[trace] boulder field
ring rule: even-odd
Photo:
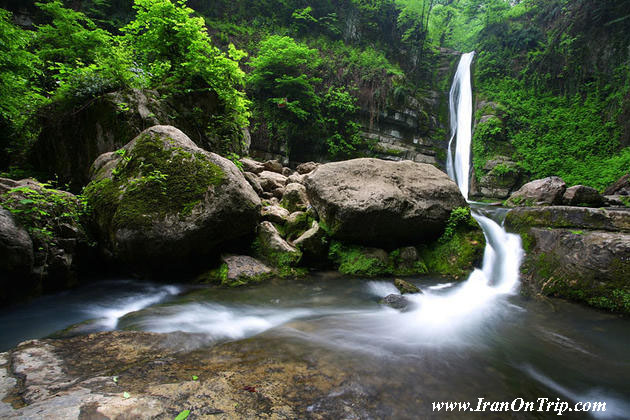
[[[455,183],[433,166],[409,161],[393,162],[376,159],[361,159],[323,164],[308,162],[299,165],[295,171],[276,161],[259,162],[246,158],[234,162],[200,148],[183,132],[172,126],[157,125],[145,130],[118,150],[101,154],[89,168],[90,180],[80,199],[66,192],[48,189],[33,180],[15,181],[2,179],[0,225],[0,270],[8,280],[26,277],[40,279],[25,283],[16,297],[32,296],[55,288],[46,286],[54,283],[61,288],[69,287],[86,275],[79,268],[100,270],[104,267],[148,277],[176,272],[187,278],[229,286],[240,286],[274,276],[291,277],[304,274],[308,268],[335,269],[352,276],[435,274],[462,278],[481,260],[485,239]],[[32,210],[46,205],[45,196],[51,203],[46,218],[27,218],[25,214],[40,215]]]

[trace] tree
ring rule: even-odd
[[[151,86],[165,86],[173,90],[213,90],[223,105],[229,120],[239,127],[248,125],[248,108],[249,102],[239,87],[244,86],[245,74],[240,68],[238,63],[246,54],[230,45],[229,57],[214,46],[205,28],[204,19],[193,16],[194,11],[186,6],[184,0],[173,2],[169,0],[135,0],[133,6],[137,13],[136,18],[122,29],[126,44],[133,49],[134,54],[150,76]]]

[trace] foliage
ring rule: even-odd
[[[134,0],[136,15],[134,20],[120,30],[125,34],[124,43],[133,49],[134,54],[150,76],[152,86],[171,86],[178,89],[189,90],[211,90],[215,92],[225,108],[225,113],[237,129],[248,124],[248,101],[239,87],[244,85],[245,75],[237,63],[245,54],[231,45],[227,55],[213,45],[206,31],[203,18],[192,16],[193,10],[185,6],[185,1],[155,0]]]
[[[35,3],[51,19],[50,23],[38,26],[35,39],[36,51],[46,70],[43,85],[48,92],[64,99],[84,99],[94,97],[105,92],[131,85],[137,75],[131,71],[132,59],[128,53],[109,32],[96,26],[94,22],[82,13],[63,7],[61,0],[56,0],[46,3]]]
[[[23,130],[28,117],[43,99],[34,81],[39,76],[39,60],[37,56],[27,50],[32,41],[32,37],[30,33],[15,26],[11,21],[11,14],[0,8],[0,167],[6,166],[9,162],[9,155],[16,146],[13,140],[17,133]]]
[[[86,204],[82,196],[76,197],[67,193],[48,188],[48,184],[40,184],[39,188],[23,187],[18,187],[11,189],[0,196],[0,204],[12,214],[20,225],[27,229],[29,233],[52,244],[54,234],[64,224],[74,225],[79,224],[86,211]]]

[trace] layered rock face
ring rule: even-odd
[[[394,162],[366,158],[321,165],[304,179],[309,200],[332,237],[347,242],[367,245],[390,246],[428,242],[440,236],[453,209],[468,206],[457,186],[448,176],[431,165],[408,161]]]
[[[506,218],[505,224],[508,229],[521,234],[527,253],[521,270],[524,284],[535,293],[572,299],[600,308],[619,312],[630,313],[630,234],[630,209],[603,209],[557,206],[535,208],[518,208],[510,211]]]
[[[119,151],[100,156],[94,163],[92,181],[85,190],[92,207],[102,242],[118,261],[149,268],[158,268],[167,265],[180,266],[198,257],[212,255],[221,245],[253,233],[260,215],[261,201],[238,169],[231,161],[197,147],[184,133],[171,126],[156,126],[146,130]]]

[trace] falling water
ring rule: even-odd
[[[472,135],[471,131],[472,125],[472,92],[470,66],[474,57],[474,52],[470,52],[462,55],[458,67],[450,92],[450,100],[449,104],[451,127],[451,136],[448,147],[447,170],[449,176],[456,181],[464,197],[468,200],[469,188],[470,164],[471,143]],[[455,154],[453,154],[452,147],[455,140]]]

